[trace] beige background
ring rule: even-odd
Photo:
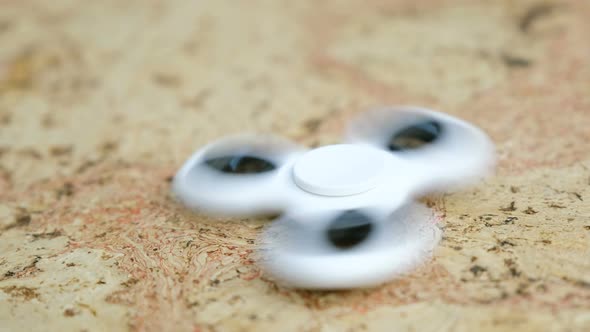
[[[0,331],[210,331],[504,331],[589,331],[590,325],[590,1],[359,1],[253,1],[16,1],[0,0]],[[366,108],[386,104],[417,104],[443,110],[481,126],[496,141],[501,163],[496,176],[469,191],[427,199],[443,216],[444,238],[431,261],[406,277],[374,289],[339,292],[292,291],[276,284],[252,263],[257,236],[268,220],[212,220],[187,212],[169,196],[169,178],[194,149],[220,136],[245,131],[272,132],[309,145],[337,142],[348,118]]]

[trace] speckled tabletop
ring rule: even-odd
[[[0,331],[477,331],[590,331],[590,10],[589,1],[360,1],[224,1],[37,1],[0,1]],[[277,284],[252,263],[257,236],[269,220],[213,220],[188,212],[171,198],[168,181],[191,151],[220,136],[249,130],[280,134],[307,145],[338,142],[345,121],[363,109],[386,104],[418,104],[451,113],[481,126],[496,142],[500,160],[497,175],[474,188],[454,194],[424,198],[441,214],[444,237],[432,260],[406,276],[374,289],[337,292],[293,291]]]

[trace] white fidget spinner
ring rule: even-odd
[[[261,263],[271,275],[295,287],[333,289],[370,286],[384,282],[408,270],[423,260],[438,242],[440,233],[433,220],[431,211],[412,200],[426,193],[453,188],[473,182],[491,171],[495,161],[493,144],[481,130],[463,121],[448,115],[417,107],[380,108],[365,113],[351,123],[345,143],[307,150],[281,138],[255,135],[230,137],[211,143],[195,153],[183,166],[173,180],[173,190],[182,202],[192,208],[211,213],[242,216],[276,212],[283,214],[264,234]]]

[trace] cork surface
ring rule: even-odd
[[[0,252],[0,331],[586,331],[590,330],[590,108],[590,5],[588,1],[358,1],[223,1],[31,1],[0,1]],[[406,276],[377,288],[339,292],[294,291],[276,284],[253,263],[257,237],[269,220],[215,220],[188,212],[169,195],[169,178],[193,150],[214,139],[231,133],[258,131],[279,134],[306,145],[337,143],[347,120],[367,107],[412,103],[442,110],[481,126],[496,142],[500,160],[496,176],[469,190],[427,199],[442,216],[443,239],[432,260]]]

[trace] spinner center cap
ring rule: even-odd
[[[386,160],[384,152],[367,146],[352,144],[342,144],[322,147],[309,151],[298,159],[293,169],[294,182],[301,188],[311,193],[328,196],[344,196],[358,194],[369,190],[377,186],[382,175]]]

